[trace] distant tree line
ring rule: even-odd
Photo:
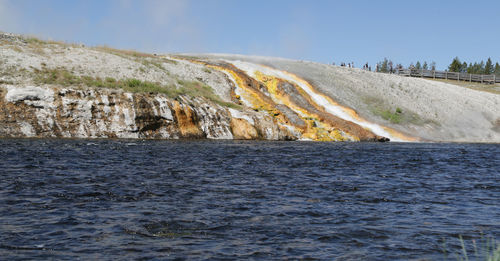
[[[431,70],[436,70],[436,63],[434,61],[429,64],[425,60],[422,65],[420,62],[421,61],[417,61],[415,65],[411,64],[410,63],[410,68],[418,69]]]
[[[464,72],[472,74],[487,74],[485,75],[494,74],[500,76],[500,65],[497,61],[495,65],[489,57],[485,64],[484,61],[472,63],[461,62],[457,56],[448,67],[447,71],[454,72]],[[377,63],[375,69],[376,72],[392,73],[405,68],[402,64],[395,64],[390,60],[384,57],[384,60]],[[414,64],[412,63],[406,68],[421,70],[419,69],[430,70],[436,70],[436,64],[434,61],[430,63],[426,61],[422,62],[418,61]]]
[[[401,70],[405,68],[402,64],[399,63],[394,65],[394,63],[386,58],[384,58],[384,60],[377,63],[376,66],[375,71],[379,72],[390,73],[396,72],[397,70]],[[418,60],[416,64],[411,63],[407,68],[414,69],[436,70],[436,64],[434,61],[430,63],[429,64],[426,60],[422,63],[421,64]]]
[[[497,61],[495,65],[494,65],[490,57],[485,63],[484,61],[472,63],[467,64],[467,62],[461,62],[459,58],[455,57],[452,62],[448,67],[448,70],[452,72],[464,72],[472,74],[483,74],[487,75],[491,74],[495,74],[500,76],[500,65]]]

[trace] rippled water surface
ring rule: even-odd
[[[330,260],[444,259],[443,239],[448,251],[453,253],[460,249],[457,237],[462,234],[467,241],[485,236],[500,240],[500,144],[440,144],[257,142],[94,140],[30,140],[0,139],[0,257],[7,259],[142,259],[263,259],[304,258]]]

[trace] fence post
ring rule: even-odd
[[[460,81],[460,72],[458,72],[457,75],[457,81]]]
[[[433,70],[433,79],[435,79],[435,70]]]
[[[481,83],[483,83],[483,75],[481,75]]]
[[[449,72],[445,71],[445,78],[447,81],[448,77],[448,73]]]

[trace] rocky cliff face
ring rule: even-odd
[[[240,111],[223,107],[204,98],[190,98],[184,95],[172,100],[163,94],[141,93],[128,93],[120,90],[94,89],[60,88],[44,86],[31,86],[21,87],[9,85],[0,88],[0,137],[46,137],[109,138],[143,138],[166,139],[192,138],[225,139],[254,139],[283,140],[296,139],[296,135],[277,124],[274,118],[266,114],[253,111]]]

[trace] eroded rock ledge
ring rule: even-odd
[[[2,86],[0,90],[0,137],[33,137],[120,138],[175,139],[185,138],[196,139],[255,139],[278,140],[296,140],[297,136],[278,124],[274,118],[264,112],[257,112],[250,110],[239,111],[221,106],[201,97],[193,98],[182,96],[175,99],[169,98],[165,94],[142,93],[129,93],[118,90],[102,89],[93,89],[59,88],[44,86],[37,87],[31,86]]]

